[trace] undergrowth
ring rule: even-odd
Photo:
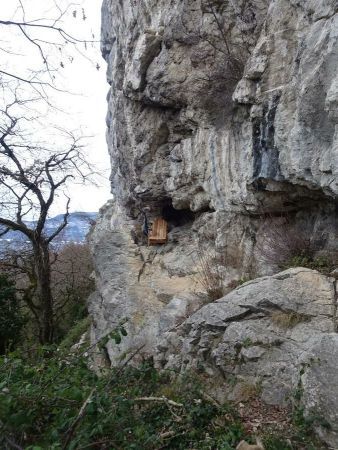
[[[204,290],[209,300],[214,301],[220,299],[225,295],[226,291],[224,283],[224,269],[225,265],[222,257],[210,248],[204,248],[200,245],[197,252],[198,264],[199,270],[197,274],[197,282]]]
[[[80,341],[82,335],[87,332],[90,326],[90,318],[91,317],[87,316],[86,317],[76,323],[76,325],[71,328],[65,337],[61,342],[59,346],[61,350],[64,350],[74,345]]]
[[[337,266],[337,259],[332,257],[332,255],[328,256],[329,257],[324,256],[312,257],[306,257],[299,255],[291,258],[285,261],[279,268],[284,269],[295,267],[305,267],[311,269],[316,270],[328,276]]]
[[[168,374],[160,374],[148,363],[138,369],[128,368],[111,370],[109,374],[99,377],[89,370],[85,359],[61,355],[54,349],[43,348],[34,364],[25,361],[22,356],[16,353],[0,360],[0,448],[11,448],[11,444],[27,450],[58,449],[142,449],[187,449],[191,448],[232,450],[244,435],[243,428],[238,418],[229,405],[218,406],[200,396],[202,387],[198,381],[188,376],[175,383],[170,381]],[[86,404],[83,416],[79,411]],[[221,420],[220,424],[216,424],[216,419]]]
[[[159,373],[149,363],[145,363],[138,369],[132,368],[112,369],[109,374],[99,377],[89,370],[85,359],[78,356],[61,354],[52,348],[41,348],[38,356],[34,362],[27,362],[18,352],[0,360],[0,448],[23,448],[27,450],[60,449],[123,449],[128,450],[157,449],[172,449],[233,450],[242,438],[253,443],[232,404],[219,405],[203,393],[203,383],[191,374],[174,381],[168,373]],[[292,440],[267,433],[263,438],[267,450],[314,448],[306,436],[300,435],[289,445]]]
[[[90,370],[82,348],[75,353],[51,347],[41,347],[33,360],[28,360],[24,354],[16,352],[0,359],[0,449],[51,450],[77,450],[84,449],[153,450],[168,449],[229,450],[234,449],[242,439],[252,443],[256,440],[246,432],[246,424],[242,422],[235,406],[229,403],[221,405],[204,392],[204,384],[202,379],[190,374],[174,378],[172,372],[167,371],[159,373],[148,361],[137,369],[130,367],[124,367],[107,370],[99,376]],[[266,450],[309,449],[320,449],[318,445],[312,446],[312,440],[300,425],[283,437],[265,428],[261,433]],[[118,341],[118,333],[114,331],[112,338]]]
[[[198,285],[203,288],[207,298],[210,302],[216,301],[226,295],[231,291],[235,289],[239,286],[252,279],[252,277],[244,276],[238,279],[234,279],[230,281],[226,281],[226,269],[228,265],[226,254],[220,254],[210,247],[204,248],[200,245],[197,251],[197,259],[196,266],[198,267],[198,271],[196,275],[196,280]]]

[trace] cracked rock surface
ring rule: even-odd
[[[338,255],[338,77],[338,27],[337,0],[230,0],[104,0],[102,8],[102,53],[108,64],[107,79],[110,86],[108,95],[107,138],[111,162],[111,182],[114,199],[103,208],[90,241],[95,262],[97,291],[90,297],[89,308],[93,320],[92,341],[96,341],[113,329],[121,320],[128,318],[128,337],[118,346],[107,343],[108,363],[118,364],[136,351],[135,364],[143,358],[155,358],[160,366],[176,366],[180,369],[204,365],[211,375],[226,373],[259,383],[259,389],[267,402],[284,403],[301,381],[304,385],[306,412],[316,403],[332,425],[335,419],[332,403],[338,405],[336,397],[329,398],[320,369],[325,366],[332,377],[336,377],[335,360],[329,359],[321,365],[308,367],[311,352],[334,353],[337,305],[333,281],[315,272],[299,269],[272,276],[276,268],[262,257],[262,247],[266,246],[268,229],[278,229],[279,241],[296,231],[310,240],[319,253]],[[224,282],[264,276],[242,286],[217,302],[206,305],[201,285],[198,252],[214,252],[224,260]],[[146,217],[149,224],[159,215],[168,221],[168,244],[148,248],[143,231]],[[229,395],[236,396],[241,389],[239,384]],[[334,430],[327,439],[336,440]]]
[[[259,278],[244,284],[221,299],[204,306],[192,315],[176,329],[162,335],[156,360],[158,367],[180,371],[191,370],[206,372],[216,385],[220,385],[230,398],[240,401],[247,386],[255,387],[264,401],[269,404],[286,405],[296,402],[295,397],[297,389],[303,393],[301,401],[304,406],[306,416],[324,419],[330,426],[330,431],[315,423],[318,432],[328,443],[336,448],[338,444],[337,397],[338,375],[338,337],[336,333],[335,280],[312,270],[301,268],[295,268],[271,276]],[[228,381],[237,379],[235,387]]]

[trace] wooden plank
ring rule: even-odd
[[[161,244],[165,244],[167,241],[167,222],[162,218],[158,218],[154,220],[151,231],[150,231],[148,239],[148,244],[150,245]]]

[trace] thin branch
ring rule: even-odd
[[[7,76],[29,84],[32,85],[47,86],[59,92],[63,92],[62,90],[53,85],[48,82],[39,81],[35,81],[32,79],[27,79],[19,76],[12,73],[10,73],[0,69],[0,73],[1,73]]]
[[[225,34],[222,26],[212,5],[210,1],[211,0],[208,0],[208,4],[213,16],[215,20],[219,30],[221,34],[227,50],[229,56],[231,56],[231,53],[227,38]]]
[[[0,237],[2,237],[10,231],[10,229],[8,226],[4,231],[0,232]]]
[[[26,235],[29,239],[32,239],[33,237],[33,232],[24,224],[20,224],[9,219],[8,219],[1,217],[0,218],[0,224],[5,226],[15,231],[19,231]]]
[[[4,438],[8,445],[12,448],[18,450],[24,450],[24,448],[20,446],[10,439],[5,436]]]
[[[26,22],[26,18],[25,9],[23,5],[22,0],[19,0],[19,2],[22,12],[23,21]]]
[[[71,441],[71,440],[78,425],[84,415],[85,415],[86,409],[88,405],[91,401],[92,397],[94,394],[97,388],[93,388],[88,396],[82,405],[76,418],[73,423],[67,431],[66,433],[66,437],[65,442],[63,446],[63,450],[66,450]]]
[[[44,53],[41,47],[37,42],[36,40],[31,38],[26,32],[22,26],[23,25],[19,25],[19,28],[24,36],[35,46],[37,47],[41,57],[42,57],[43,62],[46,66],[48,72],[50,73],[50,70],[48,65],[47,58]]]
[[[164,397],[138,397],[133,400],[136,401],[143,401],[158,402],[162,402],[166,403],[166,404],[174,407],[183,408],[184,406],[182,403],[178,403],[163,396]]]
[[[56,27],[55,25],[41,24],[30,22],[26,22],[8,21],[0,20],[0,25],[22,27],[39,28],[52,30],[58,33],[65,39],[69,42],[78,43],[91,42],[99,42],[99,41],[79,39],[65,31],[64,29],[60,27]]]

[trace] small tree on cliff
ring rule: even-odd
[[[67,182],[76,179],[80,182],[85,182],[92,172],[85,159],[79,140],[71,133],[58,130],[58,135],[55,139],[55,143],[46,143],[43,138],[38,139],[37,118],[30,117],[28,111],[26,116],[16,117],[17,106],[22,106],[22,102],[14,98],[13,102],[0,111],[0,235],[3,236],[11,230],[22,233],[31,249],[32,261],[31,297],[26,299],[26,303],[37,320],[39,329],[39,339],[41,343],[52,343],[54,338],[54,302],[51,286],[51,258],[50,245],[66,226],[68,220],[70,199],[67,193]],[[46,222],[52,207],[57,199],[58,205],[64,201],[64,214],[57,228],[51,232],[46,229]],[[28,130],[34,122],[34,131]],[[52,134],[46,133],[50,141]]]

